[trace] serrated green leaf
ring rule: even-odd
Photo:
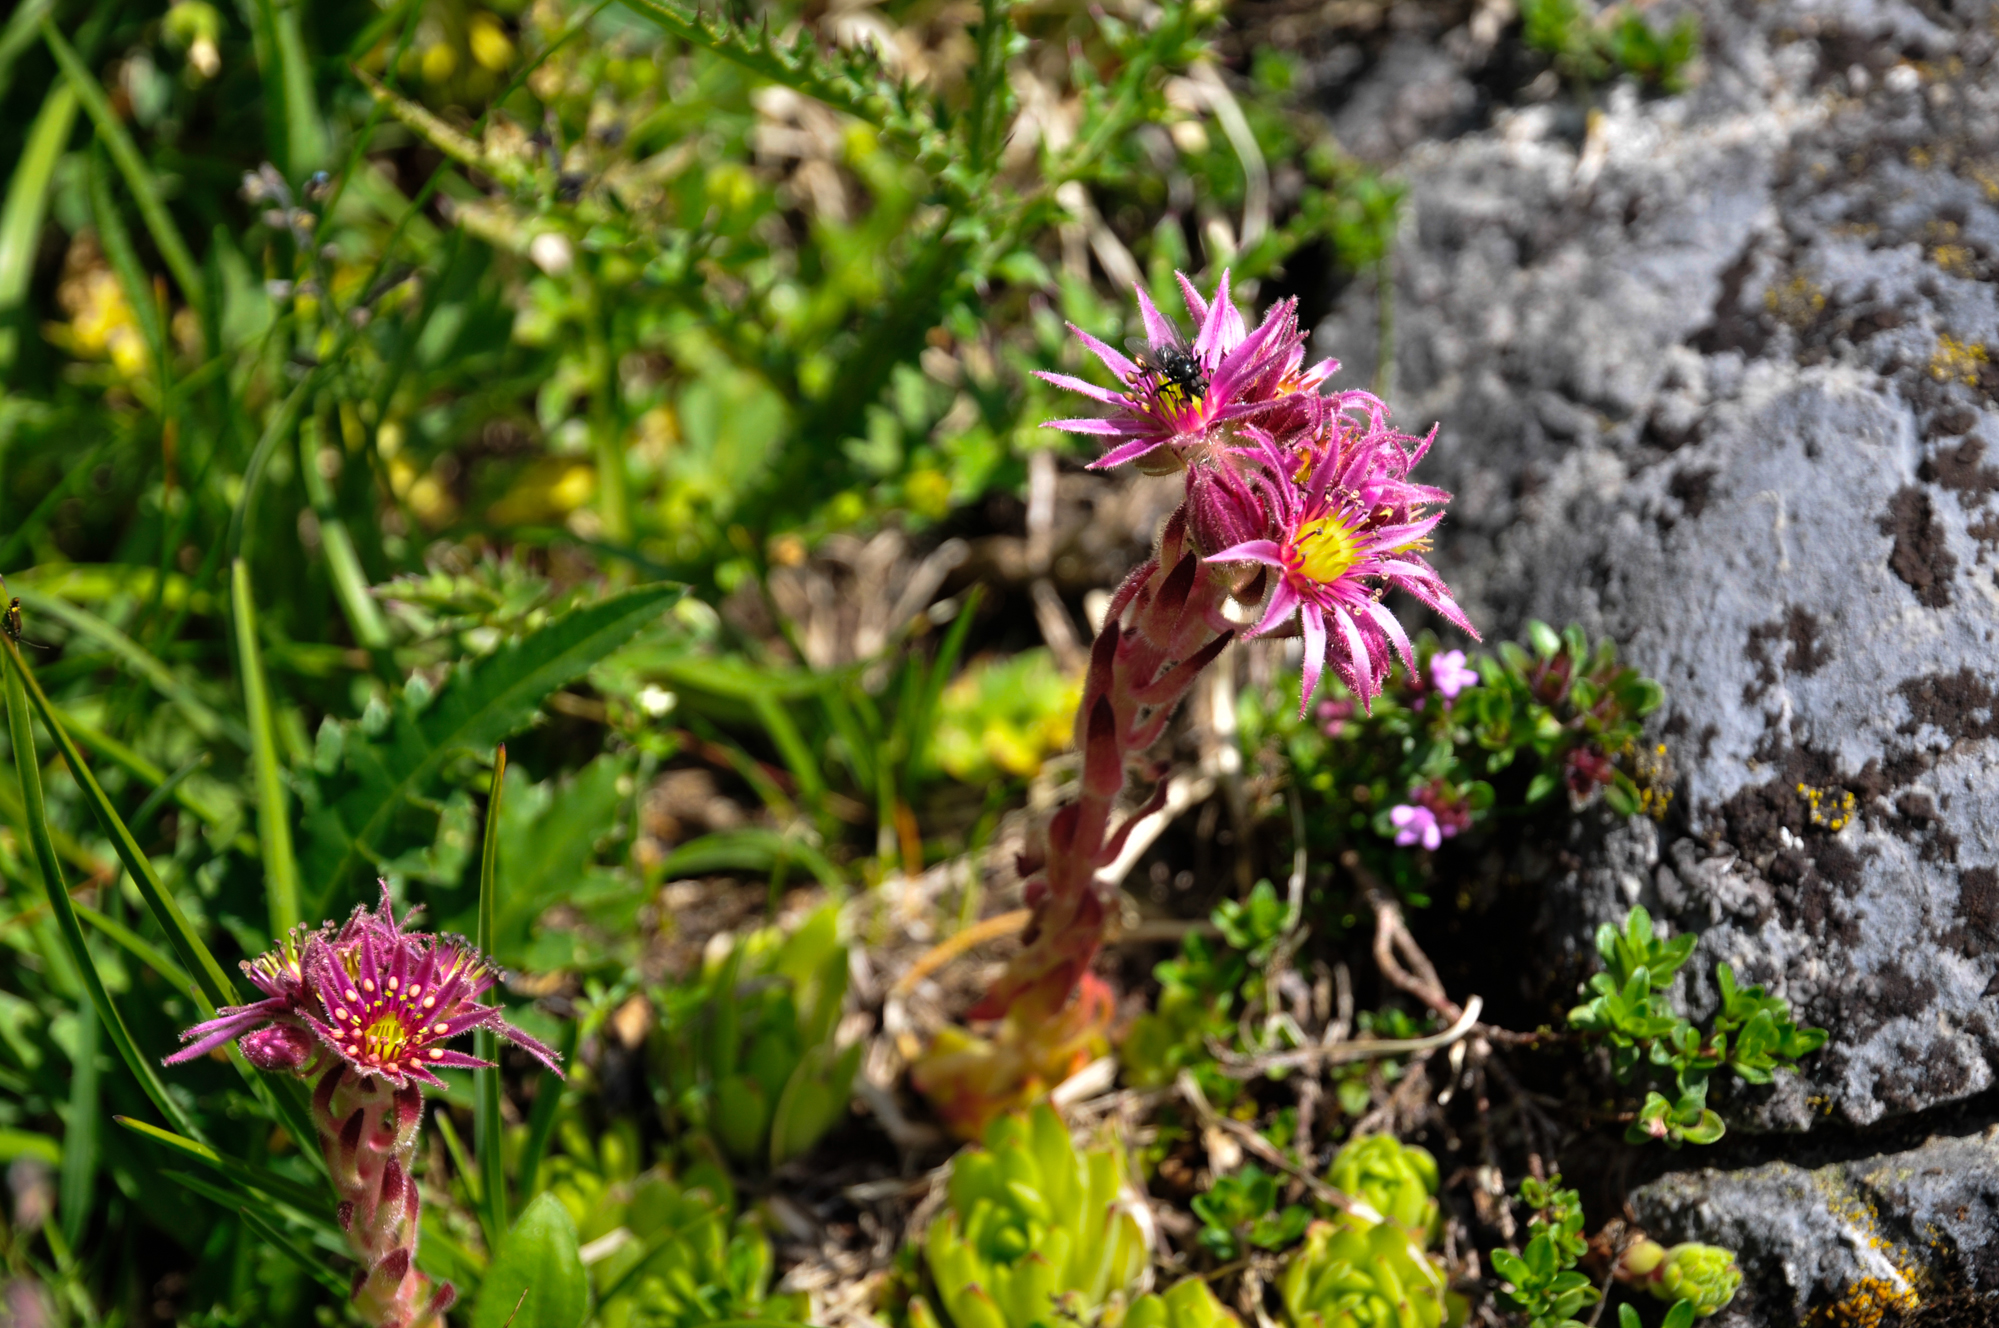
[[[548,694],[578,677],[653,621],[683,593],[683,587],[662,584],[636,588],[574,611],[488,657],[456,671],[420,713],[399,700],[383,733],[370,739],[355,731],[348,732],[341,772],[321,788],[321,805],[306,818],[306,876],[318,890],[314,915],[324,915],[339,890],[351,884],[368,864],[394,852],[393,821],[409,802],[427,792],[453,754],[487,749],[526,726]]]

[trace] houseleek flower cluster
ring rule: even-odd
[[[1383,402],[1365,391],[1322,392],[1338,365],[1329,359],[1309,366],[1294,299],[1280,302],[1253,329],[1232,301],[1226,272],[1211,300],[1178,278],[1197,333],[1190,345],[1142,288],[1138,290],[1146,346],[1129,357],[1078,328],[1072,331],[1118,383],[1109,389],[1063,373],[1041,376],[1108,409],[1102,416],[1051,421],[1050,427],[1105,440],[1099,468],[1135,461],[1148,472],[1184,475],[1184,500],[1166,524],[1155,557],[1133,571],[1113,595],[1087,669],[1075,727],[1083,765],[1078,798],[1055,816],[1025,892],[1032,914],[1021,951],[969,1017],[1000,1022],[991,1038],[951,1029],[915,1068],[915,1080],[959,1133],[976,1138],[986,1122],[1071,1069],[1099,1043],[1112,1003],[1088,976],[1108,915],[1095,873],[1119,853],[1126,832],[1153,804],[1112,824],[1129,764],[1157,740],[1195,679],[1236,638],[1295,632],[1303,638],[1301,715],[1329,669],[1365,707],[1381,692],[1394,658],[1416,668],[1409,636],[1383,597],[1397,589],[1476,639],[1447,585],[1423,557],[1450,495],[1409,478],[1433,440],[1396,432]]]
[[[1434,1159],[1422,1148],[1404,1145],[1390,1136],[1369,1136],[1349,1142],[1334,1159],[1327,1181],[1358,1202],[1350,1209],[1308,1227],[1304,1245],[1290,1258],[1279,1286],[1292,1328],[1370,1328],[1392,1324],[1400,1328],[1446,1328],[1464,1321],[1467,1305],[1449,1289],[1441,1264],[1428,1253],[1441,1228],[1435,1193],[1439,1177]]]
[[[491,1064],[444,1045],[469,1032],[487,1030],[521,1047],[560,1074],[555,1052],[505,1022],[500,1008],[479,1003],[498,977],[493,963],[460,937],[407,931],[410,914],[398,922],[384,882],[378,911],[360,905],[342,927],[295,928],[276,949],[241,966],[265,1000],[224,1009],[180,1036],[187,1045],[165,1062],[178,1065],[235,1040],[247,1060],[259,1069],[315,1081],[311,1113],[338,1197],[336,1216],[361,1267],[352,1295],[356,1311],[369,1323],[398,1328],[440,1323],[456,1294],[449,1282],[434,1287],[415,1266],[421,1205],[411,1169],[422,1115],[421,1085],[441,1086],[439,1068],[486,1068]]]
[[[1078,1153],[1061,1119],[1045,1103],[1026,1115],[1006,1115],[992,1122],[985,1147],[966,1150],[954,1159],[947,1188],[948,1210],[930,1225],[923,1251],[944,1312],[954,1328],[1025,1328],[1088,1320],[1108,1302],[1119,1304],[1150,1258],[1144,1233],[1122,1199],[1127,1167],[1123,1150],[1113,1144]],[[921,1297],[911,1301],[912,1328],[937,1328],[937,1318]],[[1145,1309],[1144,1322],[1173,1309],[1192,1316],[1194,1309],[1177,1302]]]

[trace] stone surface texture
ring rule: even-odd
[[[1488,128],[1411,147],[1395,167],[1410,185],[1409,215],[1394,260],[1397,357],[1391,398],[1405,423],[1443,424],[1427,477],[1458,493],[1437,556],[1476,621],[1509,638],[1531,617],[1610,635],[1669,692],[1661,733],[1682,781],[1667,824],[1622,829],[1551,894],[1550,920],[1572,981],[1588,965],[1591,930],[1641,901],[1672,926],[1703,934],[1684,993],[1696,1017],[1712,1010],[1714,960],[1784,996],[1832,1038],[1800,1077],[1722,1102],[1738,1128],[1803,1130],[1830,1117],[1857,1127],[1988,1090],[1999,1045],[1999,526],[1999,32],[1991,6],[1783,0],[1703,5],[1704,69],[1691,92],[1648,100],[1631,85],[1496,112]],[[1438,69],[1390,47],[1352,103],[1385,107],[1388,134],[1450,100]],[[1368,374],[1377,298],[1365,279],[1350,286],[1320,333],[1320,347]],[[1413,81],[1406,94],[1377,84],[1400,68]]]
[[[1948,1297],[1999,1291],[1999,1128],[1966,1138],[1940,1138],[1908,1151],[1809,1170],[1781,1162],[1733,1173],[1706,1170],[1674,1174],[1637,1191],[1631,1207],[1646,1229],[1666,1241],[1697,1240],[1738,1250],[1745,1283],[1725,1312],[1707,1321],[1715,1328],[1754,1328],[1812,1317],[1833,1323],[1874,1323]]]
[[[1739,1250],[1750,1280],[1718,1325],[1896,1322],[1916,1304],[1999,1291],[1999,1138],[1988,1132],[1999,1043],[1999,256],[1999,16],[1987,0],[1696,0],[1705,33],[1699,76],[1684,95],[1648,98],[1629,85],[1599,89],[1588,104],[1548,77],[1461,122],[1495,81],[1468,24],[1436,45],[1461,67],[1388,41],[1334,120],[1351,151],[1393,164],[1410,192],[1393,266],[1396,354],[1389,394],[1405,427],[1443,426],[1425,477],[1457,492],[1436,557],[1488,639],[1517,639],[1529,617],[1610,636],[1669,692],[1656,726],[1679,778],[1671,815],[1590,835],[1537,892],[1554,958],[1548,1003],[1566,1005],[1594,961],[1592,931],[1641,902],[1670,927],[1702,936],[1678,993],[1697,1019],[1713,1012],[1716,960],[1783,996],[1831,1042],[1771,1088],[1717,1090],[1735,1137],[1715,1157],[1849,1159],[1811,1171],[1787,1163],[1671,1173],[1636,1192],[1636,1217],[1663,1239],[1704,1239]],[[1340,292],[1317,343],[1363,381],[1376,372],[1377,290],[1362,277]],[[1906,1151],[1927,1110],[1958,1134]]]

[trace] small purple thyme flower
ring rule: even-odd
[[[456,1296],[450,1283],[434,1287],[415,1267],[421,1204],[411,1170],[422,1117],[421,1084],[442,1084],[433,1071],[440,1067],[483,1068],[492,1064],[444,1047],[445,1040],[476,1030],[487,1030],[521,1047],[560,1075],[554,1051],[505,1022],[501,1008],[477,1003],[495,982],[496,967],[461,938],[405,931],[411,913],[398,923],[384,882],[378,911],[358,906],[336,936],[329,925],[295,929],[272,951],[241,966],[266,1000],[229,1008],[180,1035],[186,1045],[165,1063],[179,1064],[236,1039],[246,1059],[261,1070],[317,1079],[312,1115],[337,1194],[336,1215],[361,1266],[352,1297],[357,1313],[380,1328],[425,1328],[439,1323]]]
[[[1479,684],[1479,674],[1467,666],[1465,653],[1459,649],[1440,653],[1433,657],[1430,664],[1431,681],[1436,690],[1447,699],[1455,699],[1463,689]]]
[[[1390,821],[1397,829],[1394,842],[1399,846],[1410,846],[1420,843],[1425,849],[1434,850],[1439,847],[1444,836],[1436,816],[1428,807],[1409,804],[1398,804],[1390,810]]]

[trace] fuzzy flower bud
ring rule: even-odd
[[[1650,1239],[1641,1240],[1625,1252],[1619,1271],[1620,1278],[1633,1286],[1648,1290],[1657,1298],[1666,1302],[1685,1301],[1691,1303],[1696,1317],[1709,1317],[1728,1305],[1744,1278],[1732,1250],[1690,1241],[1667,1248]]]

